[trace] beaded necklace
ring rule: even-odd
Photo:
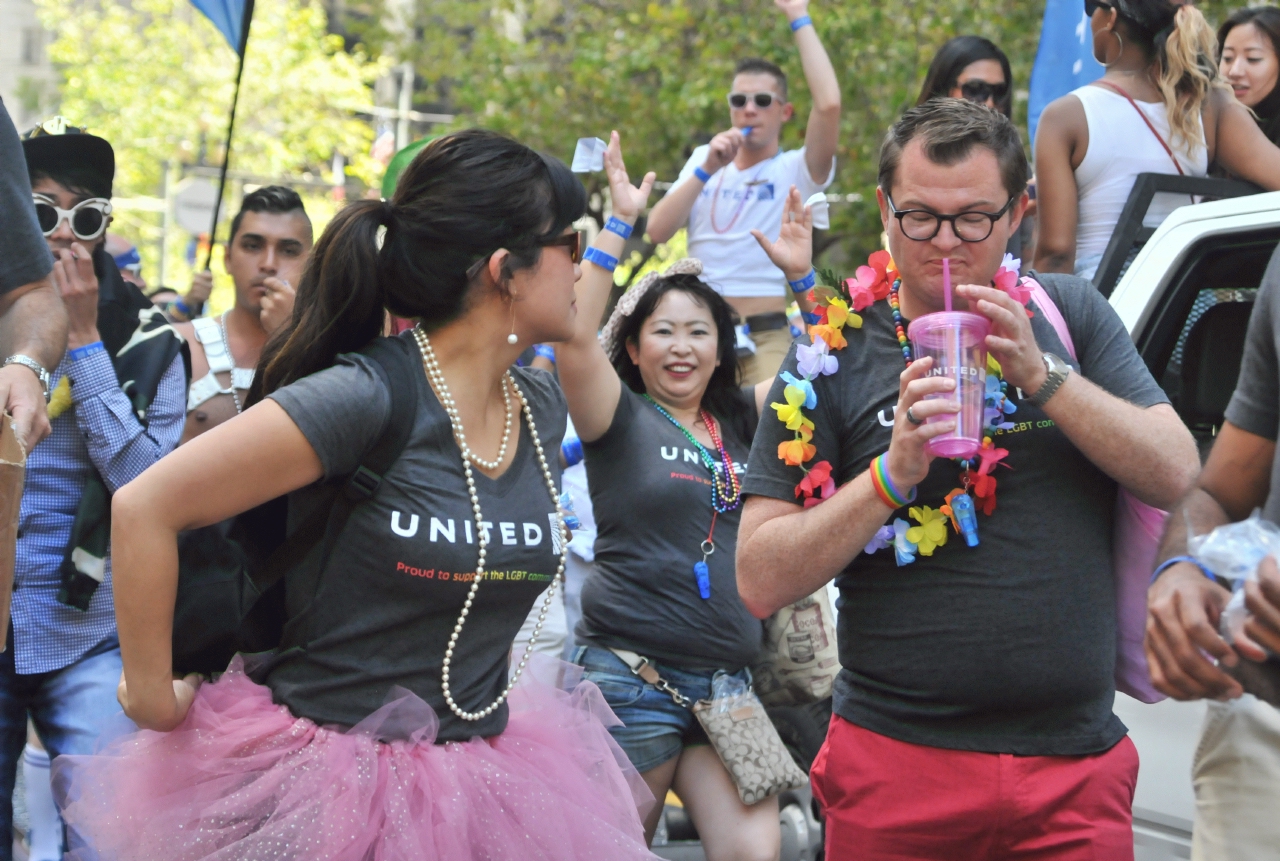
[[[703,464],[712,475],[711,501],[713,512],[708,536],[699,546],[704,558],[693,566],[693,571],[700,596],[704,601],[711,598],[711,587],[708,559],[716,550],[713,539],[718,514],[737,509],[742,504],[741,487],[731,458],[726,449],[712,417],[705,409],[700,410],[700,416],[720,455],[720,466],[707,450],[684,425],[646,393],[644,397],[654,406],[656,410],[681,431],[698,452]]]

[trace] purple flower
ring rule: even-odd
[[[815,378],[820,374],[827,375],[835,373],[839,367],[837,358],[829,354],[829,347],[825,340],[816,337],[811,345],[802,345],[797,348],[798,371],[805,378],[811,380]]]
[[[892,545],[895,539],[895,532],[893,526],[881,526],[874,535],[871,540],[866,546],[864,552],[869,555],[875,553]]]

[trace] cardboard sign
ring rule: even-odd
[[[0,626],[0,630],[8,630],[15,561],[17,531],[24,480],[26,453],[15,433],[11,417],[7,414],[0,414]],[[0,652],[6,647],[0,642]]]

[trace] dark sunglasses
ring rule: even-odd
[[[758,108],[763,109],[769,108],[777,97],[773,93],[765,91],[750,94],[737,92],[733,92],[728,95],[728,101],[731,108],[737,109],[741,109],[746,107],[748,99],[751,99]]]
[[[978,79],[967,81],[960,85],[963,99],[969,101],[981,104],[989,100],[998,103],[1008,94],[1008,83],[1001,83],[995,84]]]
[[[1114,8],[1112,4],[1104,2],[1100,2],[1100,0],[1084,0],[1084,6],[1086,17],[1092,17],[1094,13],[1100,9],[1110,10]]]
[[[92,198],[82,201],[69,209],[63,209],[57,206],[55,201],[41,194],[32,194],[38,222],[44,236],[49,237],[64,219],[68,221],[73,235],[79,240],[90,241],[98,239],[105,231],[112,208],[110,201],[103,198]]]
[[[583,249],[585,245],[584,237],[582,231],[575,230],[570,233],[537,243],[540,247],[563,246],[568,248],[572,262],[576,264],[581,262]],[[494,251],[477,260],[467,271],[466,276],[468,281],[475,278],[491,257]]]

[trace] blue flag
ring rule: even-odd
[[[242,30],[245,8],[245,0],[191,0],[192,4],[207,17],[224,36],[234,51],[240,53],[242,42]]]
[[[1101,77],[1105,69],[1093,57],[1092,49],[1093,43],[1089,20],[1085,13],[1081,0],[1047,0],[1038,51],[1030,79],[1028,114],[1029,133],[1033,144],[1040,115],[1048,104],[1062,96]]]

